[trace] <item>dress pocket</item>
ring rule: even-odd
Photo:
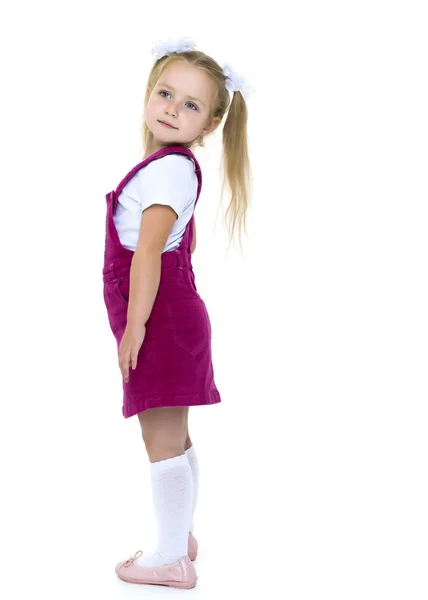
[[[120,277],[119,277],[115,283],[115,285],[117,289],[119,297],[127,304],[128,304],[129,300],[129,292],[130,282],[128,277],[122,277],[124,276]]]
[[[118,282],[116,281],[109,281],[104,283],[103,293],[109,321],[111,329],[119,344],[126,327],[127,319],[127,309],[128,303],[119,291]]]
[[[199,296],[195,298],[179,299],[166,301],[166,304],[172,332],[174,343],[192,357],[194,357],[205,348],[210,341],[210,325],[206,307],[203,301]]]

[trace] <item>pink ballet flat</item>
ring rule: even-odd
[[[119,562],[116,566],[115,570],[120,579],[127,582],[142,584],[160,585],[184,589],[190,589],[195,587],[198,579],[195,568],[188,555],[182,557],[177,561],[171,564],[152,568],[144,567],[140,567],[135,561],[144,553],[140,550],[127,560]]]
[[[189,532],[188,547],[188,555],[191,561],[193,561],[196,559],[198,550],[198,543],[196,539],[191,532]]]

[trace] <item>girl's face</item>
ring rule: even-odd
[[[184,61],[177,61],[168,66],[163,72],[152,90],[148,87],[149,99],[145,114],[145,120],[154,137],[155,145],[161,147],[165,145],[191,143],[202,133],[213,131],[220,121],[219,117],[210,121],[210,111],[214,90],[214,85],[208,75],[203,71]],[[165,127],[160,121],[171,124],[174,128]]]

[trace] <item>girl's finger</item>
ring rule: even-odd
[[[129,350],[124,350],[122,354],[120,356],[120,368],[122,375],[123,379],[127,380],[129,371],[130,354]]]
[[[132,368],[134,371],[137,365],[137,362],[138,352],[136,352],[135,349],[132,353]]]

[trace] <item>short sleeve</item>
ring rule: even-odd
[[[177,154],[169,154],[161,158],[153,160],[143,170],[141,181],[142,185],[141,193],[141,208],[142,212],[150,206],[154,204],[161,204],[171,206],[179,218],[187,206],[194,200],[196,193],[195,181],[197,184],[197,178],[193,161],[183,155]]]

